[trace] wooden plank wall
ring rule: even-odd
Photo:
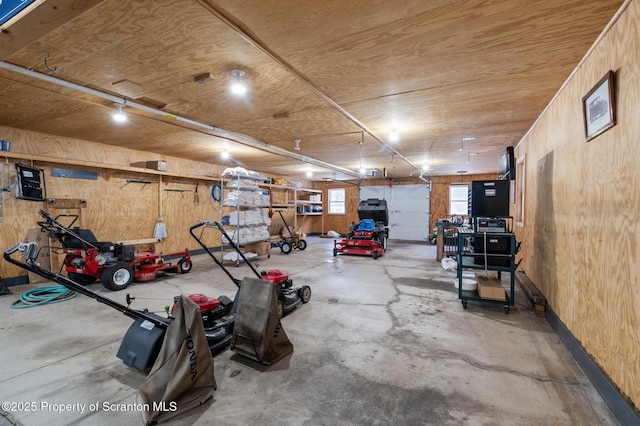
[[[353,184],[337,183],[332,182],[328,183],[323,182],[317,184],[317,189],[322,189],[323,210],[324,222],[324,232],[333,231],[343,234],[348,233],[351,222],[358,220],[357,212],[357,208],[359,200],[358,186]],[[328,214],[328,189],[332,188],[345,188],[346,214],[342,215]]]
[[[449,206],[449,185],[453,183],[458,183],[460,182],[469,183],[475,180],[495,180],[498,174],[488,174],[484,175],[442,176],[436,176],[432,177],[432,186],[430,207],[431,211],[429,230],[435,227],[437,220],[447,218],[449,214],[448,208]]]
[[[82,226],[91,229],[100,240],[111,241],[152,238],[156,221],[160,218],[160,209],[169,237],[160,245],[164,254],[189,249],[198,249],[200,245],[189,235],[188,228],[201,219],[220,219],[219,204],[211,198],[211,187],[217,182],[215,178],[185,178],[178,176],[162,176],[156,172],[130,168],[129,163],[158,159],[155,154],[24,131],[0,126],[2,138],[11,141],[11,150],[2,161],[10,167],[11,177],[15,178],[15,163],[31,164],[29,160],[15,157],[32,155],[40,159],[32,164],[44,170],[47,198],[64,199],[86,199],[86,206],[82,212]],[[37,211],[47,208],[47,203],[15,199],[14,191],[9,199],[4,200],[4,221],[0,222],[0,247],[3,251],[26,238],[28,229],[37,227],[37,221],[42,220]],[[177,158],[165,158],[170,172],[185,171],[184,175],[219,176],[223,170],[222,166],[194,162]],[[51,177],[51,167],[97,172],[97,180]],[[27,272],[2,261],[0,265],[0,276],[7,278],[23,275]],[[54,163],[43,161],[44,157],[61,158]],[[194,195],[196,181],[200,183],[198,200]],[[92,164],[104,163],[112,168],[95,168]],[[128,180],[150,181],[150,184],[127,183]],[[93,166],[82,166],[76,158],[83,158],[83,162]],[[50,210],[53,215],[63,211]],[[73,164],[63,164],[68,160]]]
[[[445,176],[436,176],[430,177],[432,181],[432,188],[430,196],[430,220],[429,229],[433,229],[437,220],[448,216],[449,195],[448,190],[450,184],[456,182],[470,182],[474,180],[487,180],[496,179],[496,174],[481,174],[483,175]],[[328,199],[327,193],[327,189],[332,188],[346,188],[347,212],[345,215],[328,215],[326,201],[324,204],[324,232],[331,230],[341,233],[348,233],[350,225],[352,221],[357,221],[358,217],[357,213],[359,198],[358,188],[356,185],[335,183],[317,183],[317,189],[323,189],[323,200]],[[373,186],[388,185],[427,184],[423,181],[415,178],[409,178],[405,179],[397,179],[393,181],[376,179],[372,179],[361,183],[362,186]]]
[[[296,221],[297,219],[297,229],[304,233],[311,234],[322,234],[326,233],[326,227],[322,225],[324,225],[321,215],[298,215]],[[323,214],[325,214],[323,207]]]
[[[620,390],[636,407],[640,407],[640,278],[640,161],[638,145],[640,138],[640,30],[640,1],[631,1],[618,20],[595,47],[518,147],[515,158],[525,158],[525,226],[517,228],[517,237],[522,243],[522,269],[545,296],[552,309]],[[581,100],[609,69],[615,71],[617,112],[617,125],[589,142],[585,142]]]

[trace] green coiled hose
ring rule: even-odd
[[[11,309],[19,309],[42,305],[61,302],[68,300],[76,296],[77,292],[69,290],[69,289],[62,285],[54,285],[50,286],[45,286],[25,291],[19,297],[19,299],[11,304]]]

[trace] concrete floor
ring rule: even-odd
[[[217,388],[213,399],[165,424],[186,425],[368,425],[381,424],[412,425],[536,425],[619,424],[544,318],[536,317],[521,292],[517,294],[515,307],[506,316],[501,305],[470,301],[464,311],[453,283],[456,273],[443,270],[435,258],[435,246],[390,241],[387,253],[376,261],[369,257],[332,255],[333,240],[310,237],[307,250],[284,255],[278,252],[260,260],[260,269],[281,269],[290,273],[295,285],[309,284],[313,291],[311,302],[284,317],[282,323],[295,349],[292,355],[261,372],[233,360],[229,350],[214,357]],[[143,425],[142,413],[134,411],[77,410],[55,413],[53,404],[135,404],[137,389],[145,375],[124,365],[115,355],[131,320],[110,308],[82,295],[66,302],[18,310],[8,308],[20,292],[33,286],[10,287],[15,295],[0,296],[0,402],[33,403],[34,411],[0,409],[0,424],[37,425]],[[123,292],[110,292],[97,283],[89,287],[124,304],[126,291],[136,298],[133,308],[160,311],[178,294],[203,293],[213,296],[235,294],[235,286],[207,255],[197,255],[191,274],[167,275],[148,283],[135,283]],[[230,267],[231,273],[239,278],[252,275],[246,266]]]

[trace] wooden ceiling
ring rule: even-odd
[[[41,0],[35,9],[0,31],[0,125],[125,147],[220,164],[237,165],[271,174],[303,179],[306,170],[314,171],[314,178],[352,179],[362,166],[394,178],[420,175],[419,168],[430,167],[425,176],[485,173],[495,173],[501,150],[519,142],[622,4],[623,0],[319,0],[169,0]],[[241,99],[229,93],[232,69],[242,69],[250,91]],[[126,101],[127,124],[113,124],[114,99]],[[62,81],[98,91],[93,93],[58,83]],[[210,80],[198,83],[194,78],[209,73]],[[219,158],[225,148],[232,156],[228,161]],[[399,136],[397,143],[388,139],[394,128]]]

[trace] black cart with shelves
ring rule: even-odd
[[[479,232],[475,229],[460,229],[458,233],[458,295],[464,309],[467,309],[468,300],[503,304],[505,314],[509,313],[510,307],[515,305],[515,271],[516,239],[512,232]],[[463,273],[465,269],[475,271],[485,271],[488,277],[490,271],[496,271],[497,279],[487,278],[481,274],[476,274],[478,281],[478,286],[476,290],[463,290]],[[501,284],[501,272],[508,272],[510,276],[510,290],[508,294]]]

